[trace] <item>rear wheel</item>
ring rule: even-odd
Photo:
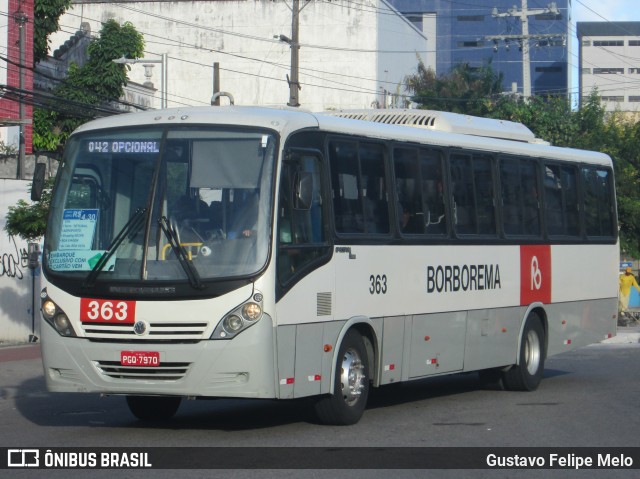
[[[545,334],[541,319],[536,313],[531,313],[527,319],[521,340],[519,364],[515,365],[508,370],[504,372],[502,378],[505,389],[516,391],[532,391],[538,388],[544,374],[545,348]]]
[[[173,417],[177,411],[181,402],[181,397],[166,396],[127,396],[126,398],[128,407],[134,416],[143,421],[158,421],[167,420]]]
[[[366,406],[369,390],[369,370],[368,357],[362,336],[356,330],[350,330],[344,337],[337,356],[336,373],[334,379],[334,394],[318,399],[315,405],[316,414],[321,422],[325,424],[344,425],[356,424],[362,416]]]

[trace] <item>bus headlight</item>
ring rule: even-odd
[[[238,332],[243,326],[243,319],[238,316],[233,314],[226,317],[223,321],[223,326],[226,332],[230,334],[234,334]]]
[[[50,324],[61,336],[71,337],[75,337],[76,334],[66,313],[52,300],[47,296],[46,289],[41,292],[41,308],[42,316],[46,322]]]
[[[242,314],[244,318],[250,321],[254,321],[260,318],[262,312],[262,308],[257,304],[252,302],[244,305],[242,309]]]
[[[62,313],[56,315],[53,322],[54,326],[58,332],[60,334],[64,336],[72,336],[73,329],[69,320],[66,314]]]
[[[260,320],[263,314],[262,301],[264,296],[257,291],[250,300],[231,311],[223,317],[216,327],[210,339],[231,339]]]
[[[46,300],[42,302],[42,313],[45,318],[50,321],[54,318],[56,311],[56,306],[54,302],[49,299],[46,299]]]

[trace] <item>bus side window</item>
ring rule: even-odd
[[[472,172],[471,157],[464,155],[453,155],[450,162],[451,168],[451,172],[453,207],[453,218],[456,234],[474,234],[477,232],[476,223],[476,217],[474,197],[474,184]]]
[[[614,236],[614,220],[612,199],[611,175],[608,170],[592,167],[582,167],[582,173],[584,188],[584,203],[585,223],[587,236],[594,237],[603,237]]]
[[[442,155],[438,152],[426,150],[421,150],[420,155],[422,186],[422,215],[427,234],[436,235],[441,235],[446,234],[446,223],[444,197],[443,185],[444,181],[442,174],[443,170],[442,165]]]
[[[500,177],[502,204],[502,222],[504,233],[508,236],[517,236],[521,235],[536,236],[540,235],[540,219],[537,170],[535,161],[520,159],[500,159]]]
[[[545,212],[547,223],[547,231],[550,236],[575,236],[579,234],[579,212],[577,184],[577,174],[575,168],[557,165],[545,164],[544,187]]]

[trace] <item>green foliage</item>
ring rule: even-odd
[[[45,232],[51,198],[51,192],[54,180],[53,178],[48,178],[45,182],[45,186],[40,200],[32,203],[28,203],[23,200],[19,200],[15,206],[9,206],[4,229],[9,235],[17,236],[28,242],[34,241],[42,237]]]
[[[71,6],[71,0],[34,0],[34,43],[33,47],[34,57],[34,64],[46,58],[49,50],[49,35],[59,30],[59,17]]]
[[[597,91],[593,91],[590,96],[584,99],[580,109],[574,110],[568,98],[537,96],[527,99],[514,95],[495,95],[499,90],[496,75],[491,72],[489,64],[485,69],[469,72],[468,65],[460,65],[452,70],[451,75],[437,77],[420,62],[417,74],[407,78],[408,89],[414,95],[412,99],[425,108],[503,119],[522,123],[532,130],[536,136],[557,146],[599,151],[607,154],[612,158],[616,175],[616,189],[621,249],[630,257],[640,258],[640,124],[627,118],[620,112],[606,113]],[[475,77],[474,81],[460,81]],[[468,89],[476,89],[475,94]]]
[[[483,116],[488,113],[492,102],[491,98],[501,92],[502,75],[494,72],[490,63],[478,69],[473,69],[467,64],[459,64],[453,67],[449,75],[438,77],[432,69],[426,67],[420,58],[417,73],[406,77],[405,82],[412,93],[412,101],[419,103],[421,108]]]
[[[127,64],[116,64],[112,60],[122,57],[137,58],[143,55],[144,41],[142,36],[131,23],[126,22],[122,25],[111,19],[103,23],[99,37],[92,39],[88,48],[89,59],[82,67],[72,64],[67,74],[67,78],[53,91],[53,98],[47,108],[34,108],[34,146],[38,149],[53,151],[61,149],[69,135],[81,124],[98,116],[97,110],[93,107],[106,106],[110,102],[116,101],[122,96],[127,80]]]

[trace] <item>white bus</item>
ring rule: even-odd
[[[351,424],[362,418],[370,388],[444,374],[475,371],[511,390],[535,390],[542,379],[546,357],[602,340],[616,334],[618,239],[612,162],[605,154],[548,146],[521,124],[420,110],[312,113],[299,110],[228,106],[187,108],[122,115],[97,120],[80,127],[69,139],[57,177],[45,239],[43,265],[46,283],[42,293],[42,351],[47,387],[52,391],[125,395],[132,414],[143,420],[172,418],[183,398],[315,398],[315,409],[322,423]]]

